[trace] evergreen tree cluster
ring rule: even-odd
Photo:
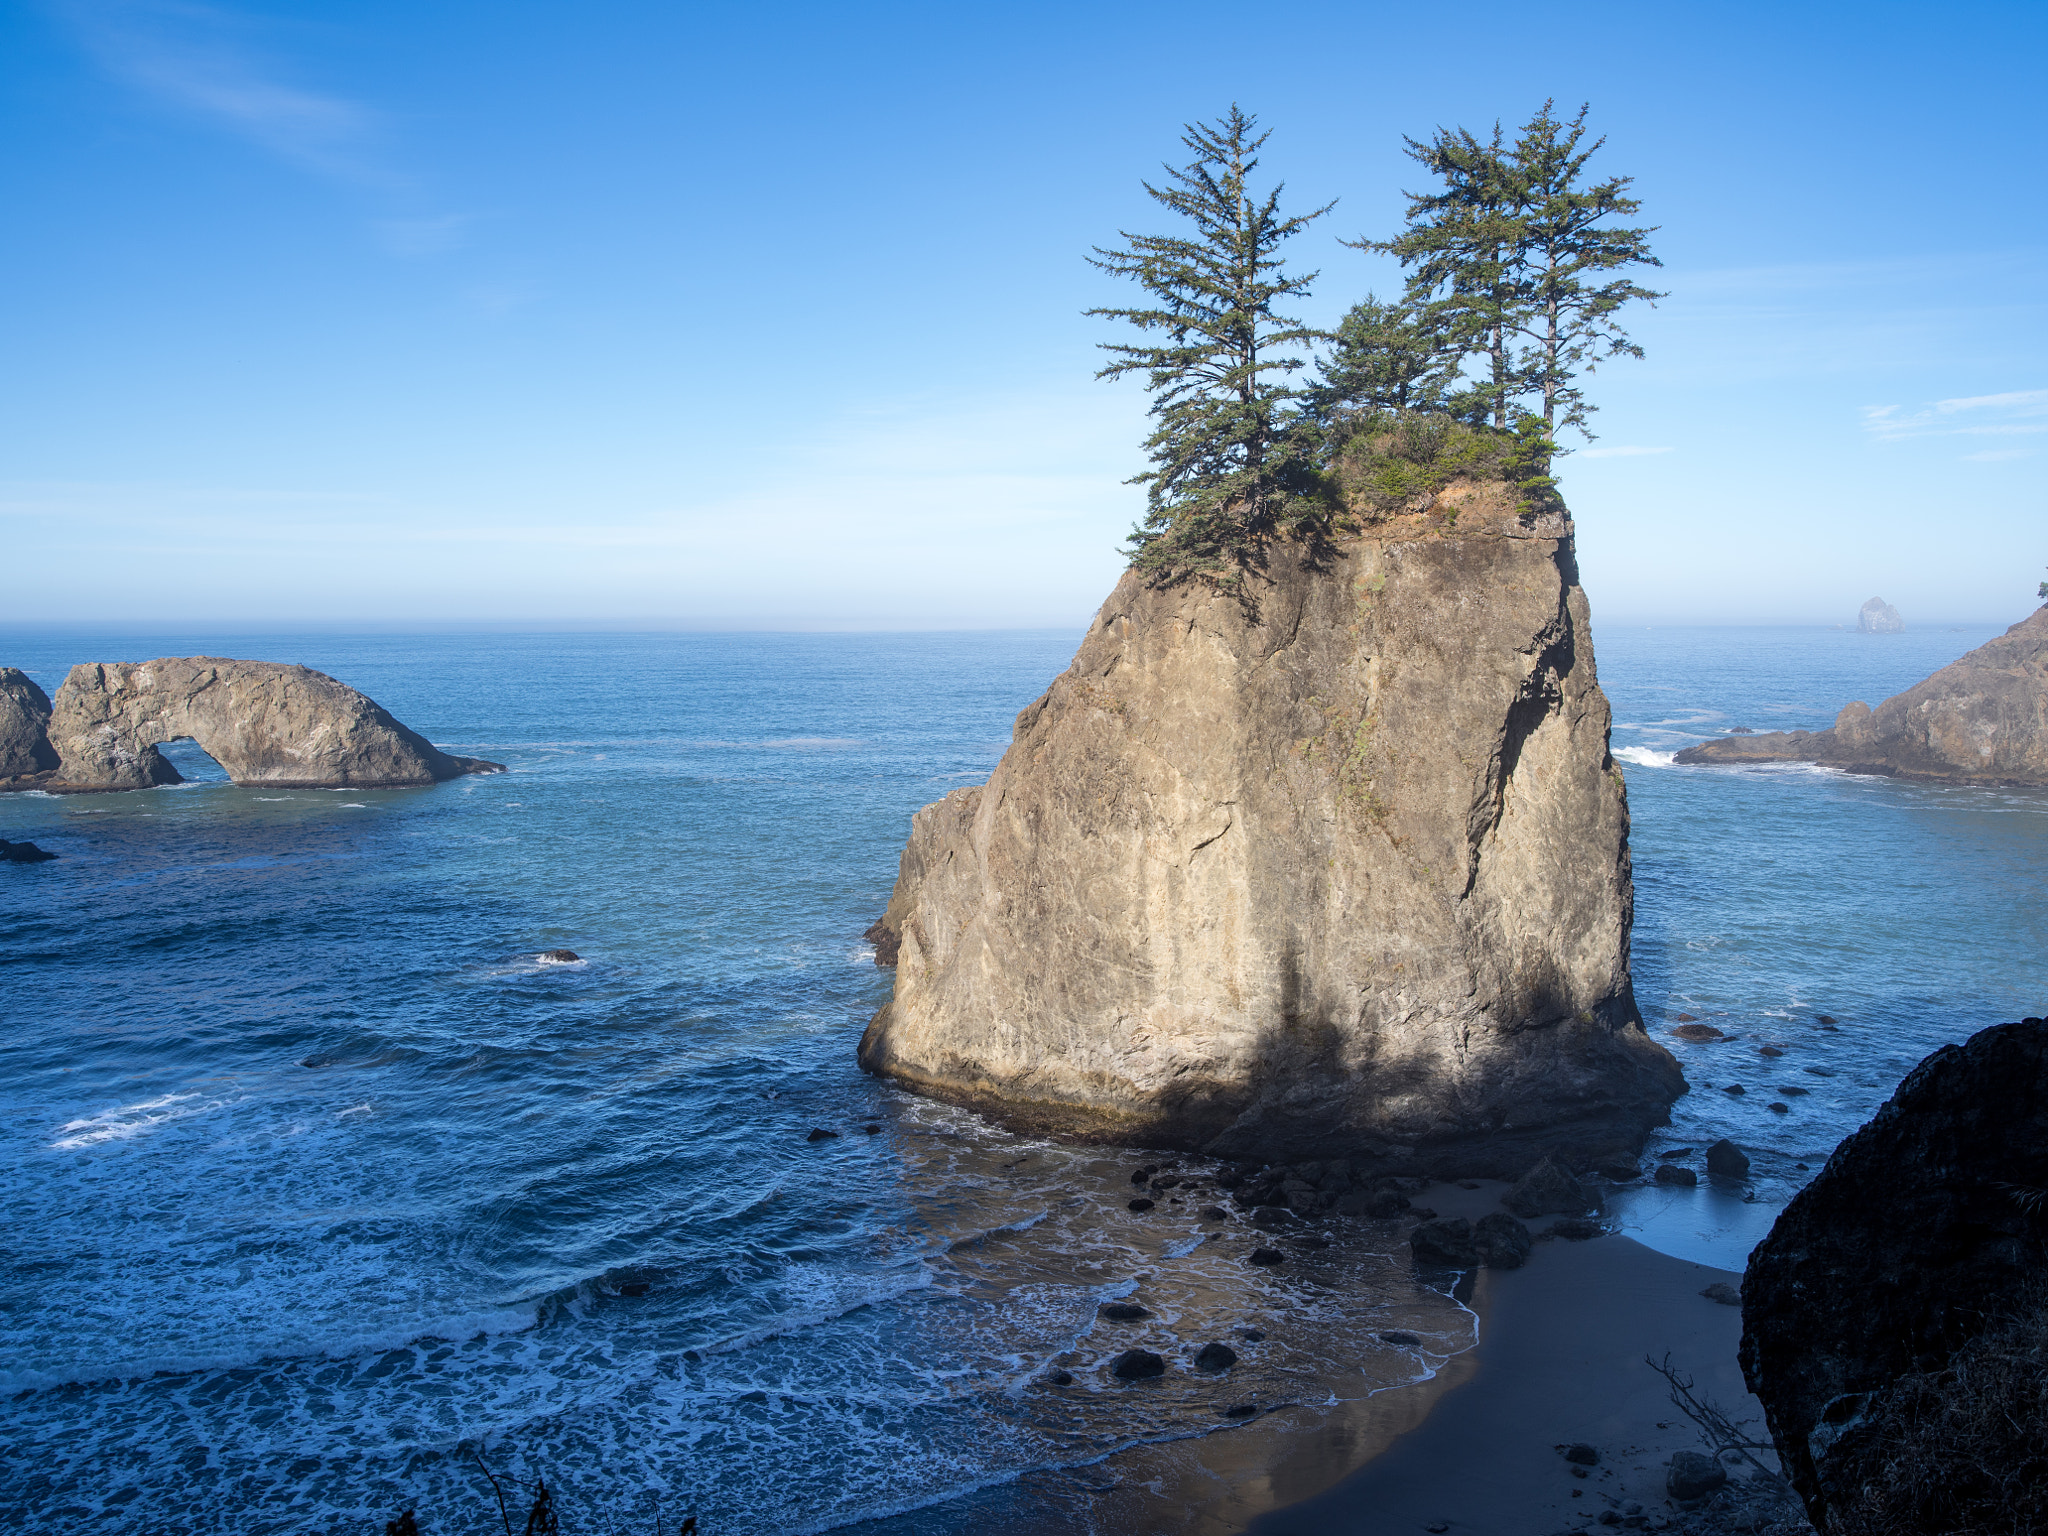
[[[1283,217],[1280,184],[1256,194],[1251,184],[1267,134],[1235,105],[1216,123],[1187,126],[1182,141],[1194,158],[1145,191],[1185,221],[1175,236],[1122,234],[1125,246],[1094,251],[1092,263],[1145,289],[1144,305],[1088,311],[1135,326],[1139,340],[1109,343],[1101,378],[1142,372],[1153,397],[1147,515],[1131,536],[1132,563],[1163,583],[1199,577],[1234,590],[1280,538],[1321,545],[1345,522],[1348,499],[1382,511],[1410,491],[1483,466],[1529,490],[1545,489],[1557,432],[1570,427],[1589,437],[1590,404],[1579,381],[1609,358],[1642,356],[1618,321],[1624,305],[1662,297],[1626,274],[1656,264],[1645,228],[1624,224],[1640,211],[1627,177],[1590,180],[1586,166],[1605,141],[1587,138],[1586,109],[1566,121],[1548,103],[1512,138],[1443,129],[1406,147],[1436,184],[1409,197],[1404,228],[1390,239],[1343,241],[1353,248],[1397,257],[1408,276],[1398,299],[1365,296],[1332,332],[1316,331],[1278,309],[1307,295],[1318,273],[1289,273],[1281,247],[1335,206]],[[1314,376],[1298,379],[1319,346]]]

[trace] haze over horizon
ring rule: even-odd
[[[1290,255],[1323,275],[1304,317],[1328,325],[1369,289],[1392,293],[1398,269],[1337,242],[1391,233],[1418,175],[1401,138],[1591,101],[1600,172],[1634,175],[1670,297],[1629,324],[1648,358],[1605,366],[1591,382],[1599,438],[1560,462],[1596,623],[1846,623],[1877,593],[1914,623],[2011,623],[2030,611],[2043,564],[2048,249],[2033,122],[2048,14],[2028,4],[1573,9],[1574,26],[1498,3],[1468,9],[1455,38],[1414,7],[1310,5],[1239,46],[1244,12],[1212,5],[968,12],[930,6],[673,9],[607,0],[566,13],[459,1],[430,8],[51,0],[0,19],[10,238],[1,244],[0,519],[15,574],[0,621],[254,625],[627,624],[706,629],[1066,627],[1085,622],[1123,566],[1117,547],[1142,508],[1143,389],[1090,380],[1111,327],[1080,312],[1129,297],[1082,258],[1119,231],[1163,227],[1139,183],[1182,155],[1179,125],[1242,104],[1274,132],[1263,161],[1295,211],[1342,199]]]

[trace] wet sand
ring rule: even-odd
[[[1741,1327],[1739,1308],[1710,1301],[1698,1293],[1712,1282],[1739,1283],[1740,1275],[1661,1254],[1623,1236],[1610,1236],[1586,1242],[1544,1241],[1520,1271],[1480,1273],[1472,1303],[1482,1320],[1480,1343],[1465,1357],[1463,1379],[1440,1395],[1420,1424],[1325,1491],[1253,1520],[1244,1528],[1258,1536],[1399,1536],[1430,1531],[1466,1536],[1537,1536],[1596,1520],[1601,1511],[1638,1501],[1648,1513],[1667,1509],[1663,1468],[1674,1451],[1703,1449],[1694,1428],[1671,1403],[1665,1382],[1644,1364],[1644,1356],[1670,1359],[1732,1417],[1762,1423],[1761,1407],[1745,1390],[1735,1358]],[[1594,1445],[1601,1459],[1584,1480],[1574,1478],[1559,1449],[1575,1441]]]

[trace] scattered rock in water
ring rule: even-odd
[[[1256,1414],[1257,1410],[1256,1404],[1250,1403],[1241,1403],[1224,1409],[1223,1413],[1226,1418],[1239,1419],[1248,1418]]]
[[[1674,1017],[1677,1023],[1687,1023],[1696,1022],[1696,1016],[1686,1013],[1680,1013]]]
[[[1128,1208],[1134,1212],[1146,1212],[1154,1209],[1155,1203],[1152,1199],[1144,1197],[1132,1198],[1128,1203]]]
[[[580,963],[582,958],[577,952],[567,949],[551,949],[538,953],[537,960],[543,964],[565,964]]]
[[[641,1297],[647,1295],[651,1288],[651,1283],[643,1281],[621,1283],[618,1287],[619,1294],[628,1297]]]
[[[840,1132],[823,1128],[813,1128],[806,1137],[807,1142],[815,1143],[839,1138]]]
[[[1808,1074],[1826,1078],[1836,1076],[1835,1072],[1830,1069],[1814,1066],[1808,1066],[1803,1069]]]
[[[1180,1186],[1185,1181],[1178,1175],[1162,1175],[1151,1179],[1149,1187],[1156,1192],[1167,1191]]]
[[[1119,1379],[1129,1381],[1160,1377],[1165,1373],[1166,1363],[1160,1355],[1141,1349],[1132,1348],[1123,1352],[1113,1359],[1110,1366],[1112,1374]]]
[[[1272,1206],[1256,1207],[1250,1218],[1251,1224],[1261,1230],[1271,1231],[1292,1228],[1298,1224],[1295,1218],[1283,1207]]]
[[[1213,1372],[1226,1370],[1238,1362],[1237,1352],[1221,1342],[1211,1342],[1204,1345],[1194,1358],[1194,1366],[1199,1370]]]
[[[1106,1320],[1115,1321],[1134,1321],[1152,1316],[1148,1308],[1135,1303],[1118,1301],[1101,1303],[1098,1308],[1098,1316]]]
[[[889,925],[886,915],[877,919],[862,935],[863,939],[874,948],[874,964],[879,968],[894,968],[898,962],[901,945],[901,933]]]
[[[1198,1214],[1200,1220],[1214,1222],[1229,1220],[1229,1212],[1220,1206],[1206,1205],[1199,1209]]]
[[[1707,1149],[1706,1158],[1708,1172],[1714,1176],[1738,1180],[1747,1178],[1750,1168],[1750,1161],[1747,1155],[1732,1142],[1724,1138],[1715,1143]]]
[[[1586,1443],[1574,1443],[1561,1448],[1564,1459],[1570,1464],[1589,1467],[1598,1465],[1600,1459],[1596,1448]]]
[[[1739,1097],[1746,1095],[1745,1087],[1739,1084],[1732,1084],[1725,1087],[1722,1091],[1730,1096]]]
[[[1519,1180],[1501,1201],[1508,1211],[1524,1219],[1553,1214],[1582,1214],[1592,1207],[1594,1201],[1568,1170],[1551,1157],[1546,1157]]]
[[[1136,1170],[1131,1176],[1130,1182],[1139,1185],[1145,1184],[1152,1176],[1158,1172],[1158,1165],[1147,1165]]]
[[[1071,1385],[1075,1378],[1069,1370],[1059,1369],[1048,1374],[1045,1379],[1052,1385],[1062,1387]]]
[[[1786,1054],[1785,1048],[1770,1044],[1765,1044],[1758,1048],[1760,1054],[1766,1057],[1774,1058],[1781,1057]]]
[[[1704,1288],[1699,1294],[1703,1297],[1720,1304],[1740,1307],[1742,1303],[1741,1293],[1737,1287],[1725,1282],[1717,1281]]]
[[[1789,1106],[1781,1102],[1773,1102],[1767,1106],[1768,1110],[1773,1113],[1782,1114],[1789,1113]]]
[[[1823,1014],[1817,1016],[1817,1023],[1824,1025],[1836,1025],[1839,1021],[1835,1017]]]
[[[1694,1147],[1682,1147],[1669,1150],[1660,1154],[1660,1160],[1667,1161],[1678,1159],[1691,1155],[1695,1151]]]
[[[877,1135],[882,1133],[884,1128],[878,1123],[866,1123],[862,1128],[864,1133],[868,1135]]]
[[[1463,1218],[1450,1218],[1423,1223],[1410,1234],[1411,1253],[1416,1263],[1447,1268],[1467,1269],[1475,1266],[1481,1261],[1474,1239],[1472,1224]]]
[[[1383,1343],[1397,1347],[1419,1347],[1422,1343],[1418,1335],[1404,1331],[1393,1330],[1380,1332],[1377,1337]]]
[[[1520,1267],[1528,1258],[1533,1248],[1533,1239],[1528,1227],[1513,1217],[1496,1211],[1483,1217],[1473,1227],[1473,1241],[1480,1258],[1489,1268],[1508,1269]]]
[[[1584,1241],[1603,1236],[1606,1230],[1601,1222],[1593,1218],[1577,1217],[1563,1219],[1553,1223],[1548,1230],[1548,1235],[1573,1241]]]
[[[1672,1163],[1664,1163],[1658,1167],[1655,1177],[1655,1183],[1662,1185],[1693,1187],[1698,1184],[1698,1177],[1694,1170]]]
[[[1673,1037],[1690,1042],[1701,1043],[1723,1041],[1731,1038],[1717,1027],[1699,1023],[1688,1023],[1679,1025],[1667,1032]]]
[[[1738,725],[1730,728],[1727,734],[1734,735],[1751,735],[1756,734],[1753,728]]]
[[[1321,1249],[1326,1249],[1331,1246],[1330,1241],[1319,1234],[1309,1233],[1290,1238],[1289,1240],[1296,1248]]]
[[[1641,1177],[1642,1170],[1638,1165],[1631,1163],[1611,1163],[1603,1166],[1598,1170],[1602,1177],[1616,1183],[1629,1183]]]
[[[1268,1247],[1258,1247],[1253,1249],[1247,1257],[1249,1263],[1256,1266],[1271,1267],[1282,1264],[1286,1257],[1281,1251]]]
[[[58,857],[56,853],[41,849],[31,841],[11,842],[0,838],[0,862],[31,863],[54,860]]]
[[[1684,1502],[1702,1499],[1723,1487],[1728,1481],[1727,1471],[1716,1458],[1696,1452],[1682,1451],[1672,1456],[1668,1465],[1666,1488],[1671,1498]]]
[[[1809,1095],[1810,1090],[1804,1087],[1794,1086],[1784,1086],[1777,1090],[1781,1095],[1793,1097]]]

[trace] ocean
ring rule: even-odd
[[[885,903],[911,811],[993,768],[1015,716],[1068,661],[1076,632],[874,635],[154,633],[0,629],[0,656],[53,691],[72,662],[208,653],[305,662],[358,687],[441,745],[512,768],[420,791],[237,790],[191,745],[167,749],[191,783],[128,795],[0,797],[0,834],[57,851],[54,863],[0,866],[0,1155],[8,1172],[0,1264],[0,1529],[370,1531],[410,1507],[430,1534],[499,1530],[489,1477],[549,1480],[572,1531],[827,1531],[943,1536],[977,1527],[1083,1529],[1142,1449],[1262,1430],[1223,1411],[1248,1402],[1291,1422],[1424,1383],[1471,1343],[1474,1316],[1369,1233],[1347,1233],[1276,1274],[1251,1269],[1171,1203],[1140,1219],[1124,1208],[1138,1154],[1023,1139],[863,1077],[853,1047],[890,983],[859,936]],[[2048,1005],[2048,921],[2035,894],[2048,846],[2048,792],[1922,787],[1799,767],[1681,769],[1669,754],[1727,726],[1825,726],[1848,698],[1878,702],[1998,632],[1966,625],[1871,637],[1833,629],[1595,629],[1634,815],[1638,1000],[1695,1084],[1650,1154],[1732,1136],[1755,1157],[1754,1196],[1640,1194],[1619,1205],[1624,1226],[1669,1251],[1734,1265],[1776,1208],[1928,1049]],[[1142,1392],[1116,1387],[1100,1364],[1133,1343],[1182,1366]],[[1240,1351],[1227,1383],[1184,1368],[1212,1338]],[[1100,1302],[1133,1297],[1153,1314],[1135,1325],[1098,1321]],[[1686,1014],[1731,1036],[1694,1046],[1666,1034]]]

